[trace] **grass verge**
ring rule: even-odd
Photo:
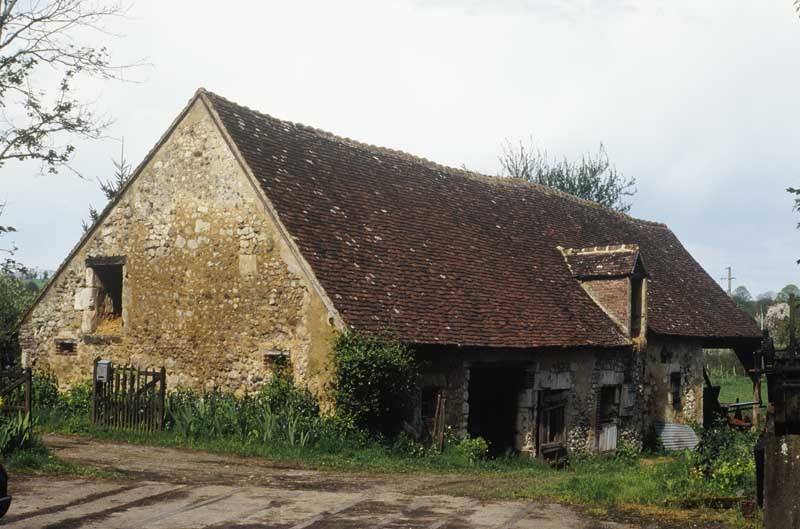
[[[120,474],[99,469],[94,467],[72,463],[53,456],[49,449],[44,446],[37,446],[29,449],[18,451],[5,458],[4,465],[7,471],[12,474],[33,475],[65,475],[97,478],[116,479],[123,478]]]
[[[538,500],[559,502],[574,506],[589,516],[602,519],[645,524],[655,519],[659,520],[664,528],[681,528],[686,527],[751,529],[756,522],[744,518],[739,509],[682,508],[682,502],[687,498],[698,499],[698,492],[690,480],[690,461],[682,455],[632,459],[592,457],[573,460],[568,469],[556,470],[538,461],[523,457],[508,457],[470,462],[447,452],[434,455],[405,455],[378,444],[348,448],[318,446],[301,448],[280,444],[268,445],[238,441],[230,438],[185,439],[170,431],[149,434],[103,429],[84,422],[77,433],[75,427],[47,428],[50,432],[110,441],[207,451],[213,453],[265,459],[275,464],[289,467],[389,474],[408,473],[445,475],[449,478],[437,482],[434,493],[467,496],[484,500]]]

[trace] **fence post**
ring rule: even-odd
[[[96,403],[97,399],[97,364],[100,357],[96,357],[93,363],[92,386],[92,397],[90,411],[90,417],[92,423],[96,423],[97,415]]]
[[[165,404],[166,382],[166,368],[162,365],[160,372],[159,406],[159,410],[158,427],[159,431],[163,431],[165,418]]]
[[[32,369],[29,367],[25,369],[24,378],[25,376],[25,402],[24,404],[26,413],[30,416],[32,413]]]

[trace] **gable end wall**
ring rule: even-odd
[[[19,328],[24,364],[53,371],[63,386],[89,379],[96,356],[141,366],[167,366],[168,387],[209,388],[242,391],[259,387],[270,373],[269,358],[282,353],[290,355],[296,381],[319,392],[328,380],[328,355],[335,330],[331,315],[297,262],[205,107],[197,100],[138,175],[115,206],[65,266]],[[125,256],[123,298],[123,330],[118,338],[97,337],[90,327],[92,276],[86,267],[86,258],[100,256]],[[55,340],[73,340],[78,345],[74,354],[57,353]]]

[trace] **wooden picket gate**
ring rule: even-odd
[[[143,369],[130,365],[120,366],[108,365],[103,377],[98,377],[98,364],[101,359],[95,359],[93,393],[91,415],[92,422],[108,427],[141,431],[155,431],[163,429],[164,423],[166,384],[166,371],[164,367],[157,369]]]
[[[22,368],[15,367],[0,370],[0,411],[5,412],[14,411],[29,414],[31,411],[32,399],[32,372],[31,368]]]

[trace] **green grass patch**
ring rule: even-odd
[[[4,463],[5,468],[12,473],[23,474],[70,475],[75,476],[101,478],[118,479],[124,477],[117,473],[106,471],[89,466],[72,463],[53,456],[49,449],[43,446],[37,446],[29,449],[17,451],[6,457]]]
[[[748,402],[753,401],[753,391],[751,379],[746,376],[730,376],[722,378],[712,379],[713,384],[721,386],[719,401],[722,403],[735,403],[739,398],[739,402]],[[767,383],[764,379],[762,382],[762,399],[766,400],[767,392]]]

